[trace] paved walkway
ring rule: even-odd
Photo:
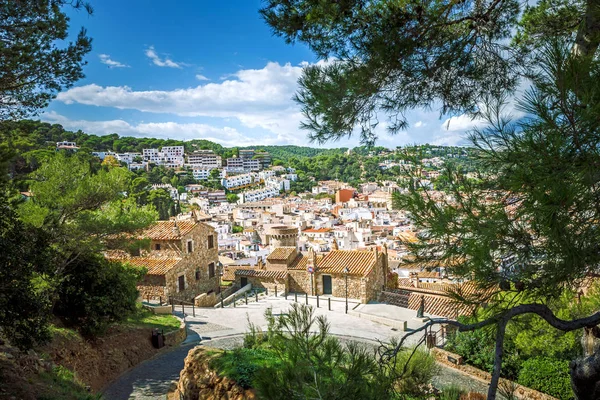
[[[186,356],[190,349],[199,344],[207,346],[228,349],[240,345],[243,340],[243,334],[247,331],[249,321],[265,330],[268,322],[264,318],[264,311],[270,307],[275,315],[287,312],[294,299],[293,295],[287,299],[272,296],[247,305],[241,304],[235,308],[226,306],[224,309],[196,308],[195,317],[191,317],[190,309],[186,308],[185,320],[188,331],[188,337],[182,345],[142,363],[123,375],[105,389],[104,394],[105,398],[113,400],[128,400],[163,399],[173,381],[177,380]],[[393,337],[400,337],[405,333],[384,325],[344,313],[345,307],[345,299],[335,299],[331,301],[332,311],[327,310],[327,301],[320,298],[320,308],[315,309],[316,315],[324,315],[330,323],[330,333],[344,338],[375,343],[379,340],[388,341]],[[411,319],[408,327],[414,330],[421,322]],[[379,309],[389,313],[394,311],[385,307],[372,307],[373,313]],[[411,314],[394,306],[399,315],[409,317]],[[414,343],[420,339],[422,335],[416,334],[407,344]],[[309,304],[316,305],[316,299],[309,299]],[[350,309],[357,305],[356,301],[351,303]],[[179,317],[185,317],[180,312]]]

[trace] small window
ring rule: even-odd
[[[200,280],[201,274],[200,269],[197,269],[195,273],[195,278],[197,281]]]
[[[184,275],[180,275],[178,278],[178,292],[185,290],[185,277]]]
[[[214,248],[214,237],[213,235],[209,235],[208,238],[208,249],[210,249]]]
[[[188,253],[192,253],[193,251],[193,242],[192,240],[188,240],[187,245],[187,251]]]
[[[161,245],[157,243],[156,245],[155,243],[155,250],[161,250]]]
[[[215,275],[215,265],[214,263],[210,263],[208,267],[209,278],[213,278]]]

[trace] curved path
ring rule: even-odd
[[[264,300],[235,308],[216,309],[208,308],[196,309],[196,316],[185,315],[186,326],[188,330],[188,338],[181,345],[141,363],[121,376],[105,388],[103,395],[107,400],[133,400],[164,399],[173,382],[177,380],[184,365],[184,360],[190,349],[199,344],[217,348],[230,349],[243,344],[243,333],[247,331],[248,321],[263,328],[267,325],[263,312],[270,306],[275,315],[286,312],[292,301],[271,297]],[[386,326],[350,315],[348,315],[334,307],[332,312],[322,308],[316,309],[316,314],[326,316],[331,325],[331,333],[346,339],[351,339],[363,342],[377,343],[377,339],[385,341],[403,334]],[[462,374],[443,367],[440,376],[436,378],[436,385],[446,386],[450,382],[462,386],[467,385],[473,390],[487,392],[487,385],[478,381],[474,381]]]

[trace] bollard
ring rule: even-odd
[[[234,294],[233,301],[233,307],[236,308],[236,298]]]
[[[309,294],[305,293],[305,300],[307,306],[308,304],[308,295]]]
[[[159,297],[160,306],[162,306],[163,302],[162,301],[162,296]]]
[[[294,293],[295,298],[295,302],[299,301],[297,299],[297,292]]]
[[[288,296],[287,290],[284,294],[285,298],[286,301]]]
[[[317,308],[319,308],[319,295],[317,292],[316,296],[316,300]]]
[[[265,293],[267,297],[268,295],[268,288],[265,288]]]
[[[328,298],[328,310],[331,311],[331,298]]]
[[[185,312],[183,300],[182,302],[181,300],[182,312],[185,318]]]
[[[255,300],[258,304],[258,292],[255,292]]]
[[[195,303],[192,303],[193,317],[195,317]]]
[[[245,303],[247,306],[248,302],[247,292],[244,292],[245,299]]]
[[[171,296],[169,296],[169,303],[171,304],[172,308],[172,313],[176,312],[175,311],[175,308],[174,303]]]
[[[220,297],[221,308],[224,308],[223,299],[223,295],[221,292]]]
[[[275,297],[277,297],[277,287],[275,284]]]

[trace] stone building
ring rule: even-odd
[[[255,287],[266,288],[270,291],[274,291],[276,285],[279,292],[307,293],[311,295],[328,295],[336,297],[345,297],[347,292],[349,298],[357,299],[364,303],[376,299],[384,287],[388,269],[387,247],[380,251],[375,247],[369,250],[334,250],[324,255],[319,255],[311,251],[307,257],[298,251],[296,246],[297,236],[297,228],[277,227],[270,231],[272,245],[274,238],[277,244],[284,242],[285,246],[277,247],[268,255],[266,264],[259,262],[256,267],[244,266],[228,267],[224,279],[235,280],[236,287],[242,287],[249,283]],[[293,228],[296,232],[295,236],[290,235]]]
[[[139,239],[150,239],[150,250],[141,250],[139,256],[133,256],[121,251],[110,251],[106,253],[106,258],[146,268],[148,272],[138,285],[138,289],[142,298],[158,299],[162,297],[164,301],[170,297],[178,300],[191,301],[197,296],[204,293],[211,293],[219,290],[218,252],[217,234],[212,226],[194,219],[178,221],[159,221],[139,234]]]

